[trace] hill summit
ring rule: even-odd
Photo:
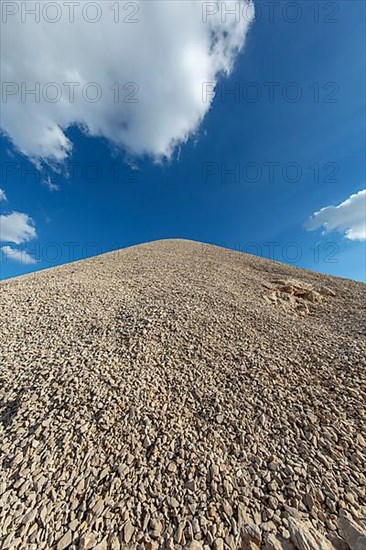
[[[365,319],[366,285],[307,271],[234,251],[189,241],[167,240],[137,246],[7,281],[0,286],[1,324],[1,420],[2,482],[0,486],[0,548],[41,549],[212,549],[365,549],[365,474]]]

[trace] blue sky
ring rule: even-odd
[[[158,124],[165,125],[179,144],[160,160],[154,152],[141,155],[131,137],[127,145],[113,143],[107,130],[100,136],[87,134],[80,123],[63,130],[73,148],[61,161],[35,155],[15,125],[3,126],[1,188],[4,192],[1,204],[3,232],[1,274],[4,279],[130,245],[163,238],[183,238],[212,243],[257,254],[302,267],[343,277],[365,280],[365,196],[359,193],[365,186],[365,3],[351,0],[330,3],[296,2],[298,12],[276,10],[271,21],[265,2],[256,2],[256,19],[242,31],[247,37],[240,53],[233,55],[234,67],[230,75],[216,75],[215,96],[199,124],[192,123],[189,138],[180,139],[175,112],[168,111],[164,119],[144,115],[149,125],[146,131],[163,131]],[[16,212],[24,215],[22,222],[34,229],[33,233],[13,237],[10,215]],[[37,139],[37,117],[33,120],[34,106],[28,101],[21,120],[32,125]],[[164,100],[164,109],[175,93],[184,93],[185,82],[177,79]],[[111,102],[107,116],[120,117],[120,105]],[[144,108],[143,97],[134,107],[137,118]],[[142,44],[132,55],[144,57],[146,50]],[[160,135],[145,144],[147,150],[160,141]],[[6,46],[19,39],[19,34],[8,39]],[[319,8],[318,15],[310,8],[310,4]],[[7,64],[18,62],[10,55]],[[3,102],[4,112],[11,107]],[[84,119],[92,120],[89,111]],[[133,125],[133,117],[125,125]],[[77,30],[70,25],[69,33]],[[174,25],[174,19],[164,23]]]

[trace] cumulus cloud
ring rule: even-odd
[[[4,190],[0,188],[0,202],[3,201],[7,201],[7,198]]]
[[[5,245],[0,248],[4,257],[16,261],[20,263],[29,265],[37,263],[37,260],[29,254],[24,250],[19,249],[6,245]]]
[[[350,240],[366,240],[366,188],[352,195],[338,205],[325,207],[314,213],[305,225],[306,229],[311,231],[323,227],[326,233],[334,231],[344,233],[346,238]]]
[[[33,220],[25,213],[13,212],[6,215],[0,215],[0,242],[10,242],[15,244],[19,244],[28,241],[37,237],[36,231]]]
[[[42,3],[29,1],[8,3],[18,7],[17,13],[9,14],[3,28],[3,60],[2,77],[7,101],[3,103],[2,128],[18,149],[33,160],[64,161],[73,147],[64,132],[71,126],[76,125],[89,135],[107,138],[111,143],[133,155],[149,155],[157,159],[170,156],[176,146],[184,142],[197,130],[211,103],[213,95],[203,98],[204,82],[216,83],[220,77],[230,74],[237,54],[243,47],[248,29],[254,17],[254,5],[252,0],[220,0],[216,3],[194,0],[117,2],[107,0],[90,3],[83,1],[73,8],[60,1],[58,12],[53,1],[45,12]],[[35,10],[35,4],[40,5],[39,23],[35,21],[36,15],[24,15],[26,7]],[[35,89],[39,102],[31,94],[25,95],[26,90]],[[85,4],[95,5],[84,12]],[[55,24],[48,21],[60,17]],[[71,11],[75,20],[70,23]],[[100,17],[95,23],[89,21]]]
[[[0,215],[0,243],[11,243],[11,247],[9,244],[4,244],[0,247],[1,253],[1,262],[3,263],[7,258],[25,264],[34,264],[38,261],[28,253],[17,246],[22,244],[37,237],[34,221],[28,215],[24,213],[14,211],[4,215]],[[0,200],[7,200],[5,194],[1,188],[0,191]]]

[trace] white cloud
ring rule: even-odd
[[[37,237],[36,229],[33,221],[27,214],[13,211],[9,214],[4,215],[0,215],[0,243],[12,243],[12,246],[3,244],[0,248],[1,252],[1,262],[4,263],[8,259],[25,264],[29,265],[37,263],[37,260],[33,257],[25,250],[13,245],[19,245]]]
[[[50,177],[48,176],[44,181],[44,183],[51,192],[59,191],[60,187],[52,181]]]
[[[25,264],[29,265],[37,263],[37,260],[25,251],[11,247],[11,246],[6,245],[1,247],[2,254],[7,258]]]
[[[25,213],[13,212],[10,214],[4,215],[0,215],[0,242],[11,242],[17,244],[25,242],[37,237],[36,231],[33,220]]]
[[[0,188],[0,202],[3,201],[7,201],[7,198],[4,190]]]
[[[306,229],[311,231],[323,227],[326,233],[335,231],[344,233],[347,239],[352,240],[366,240],[366,188],[354,194],[336,206],[328,206],[314,213],[305,225]]]
[[[106,137],[110,142],[134,155],[148,154],[156,158],[169,157],[176,146],[186,141],[198,128],[204,116],[209,111],[212,95],[204,102],[202,98],[202,85],[206,82],[216,82],[221,75],[230,74],[236,55],[243,47],[247,31],[254,16],[254,4],[249,0],[218,0],[217,11],[214,3],[197,0],[156,0],[125,3],[106,0],[90,3],[98,6],[102,16],[97,23],[89,23],[84,17],[91,19],[98,15],[95,7],[87,10],[82,18],[83,10],[88,3],[83,0],[74,7],[74,22],[69,24],[70,8],[60,1],[58,14],[54,2],[46,4],[51,6],[44,14],[42,2],[10,2],[19,8],[18,13],[8,16],[3,28],[3,52],[2,81],[19,85],[19,92],[7,97],[3,105],[2,128],[20,150],[30,158],[63,161],[71,151],[72,145],[63,132],[75,123],[88,135]],[[101,99],[93,104],[82,98],[81,89],[91,98],[96,89],[84,87],[91,82],[97,83],[102,94]],[[35,88],[37,81],[40,87],[40,100],[38,104],[30,94],[22,103],[21,87]],[[36,23],[34,15],[26,15],[25,23],[20,21],[27,7],[34,8],[37,3],[40,7],[40,22]],[[50,82],[57,83],[62,98],[57,102],[45,101],[42,91],[50,100],[57,90],[46,86]],[[69,101],[69,88],[65,83],[76,82],[74,104]],[[121,101],[115,102],[114,92],[108,88],[119,82]],[[203,13],[209,7],[214,13],[205,19]],[[58,15],[62,18],[56,23],[46,22]],[[119,5],[119,22],[113,22]],[[126,89],[122,87],[129,82],[135,83]],[[128,102],[128,98],[137,99],[137,103]],[[139,22],[127,23],[132,17]],[[139,12],[132,14],[135,4]],[[230,9],[238,12],[230,14]]]

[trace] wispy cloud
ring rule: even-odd
[[[60,188],[58,184],[54,183],[49,176],[44,180],[44,183],[51,192],[59,191]]]
[[[0,188],[0,202],[3,201],[7,201],[7,198],[4,190]]]
[[[327,206],[316,212],[312,216],[305,224],[306,229],[312,231],[323,227],[325,233],[329,233],[333,231],[344,233],[345,237],[350,240],[366,240],[366,189],[365,189],[349,196],[346,200],[335,206]]]

